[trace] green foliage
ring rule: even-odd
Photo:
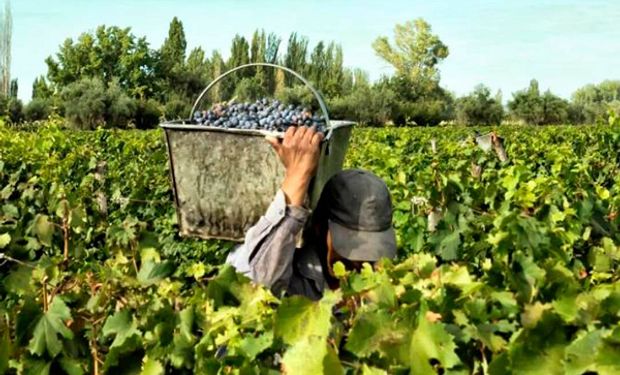
[[[32,99],[49,99],[53,94],[53,93],[46,80],[44,76],[41,76],[34,79],[32,90]]]
[[[499,125],[502,120],[504,112],[501,97],[498,93],[497,97],[492,97],[489,88],[479,84],[473,92],[466,96],[457,99],[456,104],[456,119],[458,123],[468,125]]]
[[[99,126],[122,127],[127,127],[129,121],[133,118],[135,111],[135,102],[124,93],[117,82],[114,79],[107,88],[99,79],[93,78],[87,78],[69,85],[62,91],[61,95],[64,105],[64,113],[73,126],[79,129],[93,129]]]
[[[266,96],[266,90],[256,78],[242,78],[237,85],[233,96],[239,101],[252,101]]]
[[[561,124],[566,122],[569,118],[571,109],[569,102],[556,96],[549,91],[541,95],[539,89],[537,80],[532,80],[528,89],[514,93],[512,100],[508,102],[508,106],[513,116],[529,124],[538,125]]]
[[[298,36],[294,31],[289,37],[287,45],[287,50],[283,58],[284,67],[285,66],[303,75],[307,74],[307,64],[308,46],[309,42],[307,38]],[[297,83],[296,78],[286,74],[285,79],[286,86],[290,86]]]
[[[593,84],[587,85],[577,90],[572,96],[572,101],[576,107],[576,111],[582,116],[581,121],[587,123],[594,123],[605,122],[608,110],[614,110],[620,113],[620,81],[616,81],[606,80],[597,85]]]
[[[338,269],[342,287],[314,303],[298,296],[279,299],[226,266],[219,267],[232,243],[183,239],[178,237],[162,131],[97,130],[92,132],[67,131],[52,122],[33,131],[18,131],[0,126],[0,316],[0,371],[11,373],[93,373],[97,362],[99,372],[190,373],[259,373],[332,374],[431,373],[546,374],[619,373],[620,255],[618,165],[620,134],[615,126],[499,128],[511,161],[503,163],[474,144],[470,128],[356,129],[345,165],[369,169],[384,178],[392,194],[400,258],[354,272]],[[431,212],[440,215],[433,229],[428,227]],[[472,164],[481,167],[480,173],[473,173]]]
[[[16,99],[17,99],[18,95],[18,80],[16,79],[14,79],[10,81],[9,97]]]
[[[166,104],[164,108],[164,117],[169,120],[187,119],[189,115],[192,108],[188,101],[177,97],[172,97]]]
[[[34,98],[28,103],[24,109],[24,117],[26,121],[31,122],[43,120],[48,119],[53,112],[52,102],[48,99],[38,98]]]
[[[164,71],[171,70],[177,66],[181,66],[185,63],[185,59],[187,44],[184,30],[182,22],[176,17],[174,17],[170,24],[169,28],[168,35],[159,51],[160,56],[159,61]]]
[[[154,57],[145,38],[138,38],[132,34],[130,28],[108,27],[101,25],[94,32],[82,34],[76,42],[69,38],[62,44],[55,58],[50,56],[45,60],[48,67],[47,78],[56,92],[61,92],[69,85],[87,78],[98,79],[102,82],[110,82],[114,77],[130,97],[152,96],[156,91],[154,75]]]
[[[369,125],[382,126],[390,120],[395,112],[398,104],[395,93],[387,86],[372,87],[366,82],[362,81],[361,83],[356,83],[348,94],[344,96],[334,98],[328,101],[332,119],[340,119],[351,120],[360,124]]]
[[[136,108],[135,115],[134,124],[137,129],[150,129],[154,128],[159,124],[162,113],[159,103],[151,99],[146,100],[140,100],[136,101]]]
[[[305,107],[314,109],[315,110],[319,108],[317,100],[312,93],[306,86],[299,85],[295,85],[295,86],[283,88],[282,90],[276,93],[275,97],[279,100],[284,103],[289,103],[295,105],[301,105]]]
[[[21,100],[14,97],[9,97],[6,103],[6,114],[10,122],[14,124],[20,124],[24,119],[24,111],[23,104]]]

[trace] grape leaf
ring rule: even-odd
[[[47,215],[37,215],[34,222],[33,228],[33,232],[41,243],[46,246],[51,246],[54,232],[54,226]]]
[[[412,374],[432,374],[436,372],[429,361],[434,360],[439,362],[442,368],[449,369],[461,363],[455,352],[456,346],[451,335],[447,333],[442,323],[431,323],[426,318],[426,308],[422,308],[419,313],[418,324],[411,337],[411,341],[409,350],[410,358],[410,369]]]
[[[114,336],[114,339],[109,348],[110,350],[104,362],[104,370],[117,364],[120,356],[131,352],[140,346],[141,333],[137,327],[137,323],[128,310],[124,309],[109,317],[103,327],[101,332],[105,337]]]
[[[257,337],[249,336],[244,337],[239,344],[239,349],[248,359],[253,359],[259,354],[271,346],[273,342],[273,332],[269,331]]]
[[[390,313],[386,310],[370,311],[358,312],[357,316],[350,331],[345,348],[350,352],[361,358],[367,357],[376,352],[381,352],[382,356],[389,358],[398,355],[398,348],[402,346],[403,340],[405,339],[406,331],[393,325],[393,319]]]
[[[85,373],[84,369],[83,369],[81,364],[78,360],[66,357],[61,357],[59,360],[60,367],[65,371],[67,375],[81,375]]]
[[[298,341],[309,336],[327,337],[331,326],[332,308],[340,298],[340,293],[328,291],[320,301],[315,302],[301,296],[296,296],[285,298],[279,307],[276,316],[274,331],[277,336],[282,338],[286,344],[292,345]]]
[[[140,270],[137,276],[138,281],[143,285],[146,286],[152,285],[156,283],[169,276],[174,270],[174,266],[172,262],[165,261],[160,263],[156,263],[150,260],[142,263]]]
[[[451,233],[446,235],[441,241],[438,248],[438,254],[445,260],[453,260],[457,258],[458,254],[459,245],[461,244],[460,234],[457,230]]]
[[[589,371],[596,371],[595,363],[598,350],[602,342],[601,331],[594,331],[586,334],[582,337],[572,342],[565,350],[564,369],[566,375],[579,375]]]
[[[31,353],[41,357],[46,350],[52,358],[56,356],[62,351],[62,343],[58,335],[66,339],[73,339],[73,332],[66,327],[65,322],[71,318],[70,310],[65,304],[61,297],[57,296],[49,307],[47,312],[43,314],[39,320],[34,330],[33,336],[28,346]]]
[[[24,368],[24,375],[49,375],[52,362],[41,360],[29,359],[25,361]]]
[[[162,375],[165,373],[164,368],[160,362],[155,360],[151,358],[146,358],[142,367],[142,372],[141,370],[140,375]]]
[[[334,351],[327,343],[324,337],[314,336],[308,336],[299,341],[286,351],[282,360],[284,373],[290,375],[317,375],[322,374],[329,375],[343,374],[343,369],[337,355]]]
[[[4,233],[0,235],[0,249],[2,249],[9,245],[11,241],[11,237],[8,233]]]

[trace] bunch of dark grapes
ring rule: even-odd
[[[203,125],[222,128],[256,130],[264,130],[278,132],[284,132],[291,126],[315,126],[318,131],[326,133],[326,123],[324,117],[316,115],[306,108],[290,104],[286,105],[277,100],[264,98],[251,103],[245,102],[221,103],[214,105],[209,111],[196,111],[194,114],[194,121]]]

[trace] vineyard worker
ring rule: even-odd
[[[316,171],[320,154],[320,143],[324,136],[313,128],[299,127],[289,127],[281,143],[275,138],[267,138],[279,156],[286,169],[285,177],[281,187],[266,213],[246,234],[245,243],[228,256],[227,262],[257,283],[267,286],[276,294],[303,295],[315,300],[320,299],[326,288],[337,289],[339,283],[333,272],[333,264],[340,260],[347,269],[359,269],[364,262],[374,263],[383,257],[392,258],[396,255],[395,233],[392,227],[392,206],[389,192],[384,182],[372,173],[360,170],[347,170],[339,172],[328,181],[324,188],[310,223],[306,223],[310,216],[310,211],[303,206],[310,181]],[[296,250],[296,240],[303,230],[304,246]]]

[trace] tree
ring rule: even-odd
[[[279,57],[279,51],[281,40],[276,34],[270,33],[267,37],[266,41],[264,61],[268,63],[274,64],[278,63]],[[276,87],[276,73],[275,69],[271,68],[267,68],[264,70],[265,74],[265,88],[269,94],[274,94]]]
[[[597,85],[593,84],[587,85],[577,90],[572,96],[572,103],[574,107],[573,113],[576,112],[580,115],[582,121],[588,123],[603,122],[607,121],[608,114],[609,110],[620,109],[620,81],[606,80]]]
[[[567,101],[554,95],[548,90],[542,95],[540,94],[539,85],[536,80],[532,80],[528,88],[513,94],[513,99],[508,102],[508,106],[513,116],[529,124],[539,125],[556,124],[564,123],[569,119],[570,105]]]
[[[49,99],[41,98],[34,98],[28,103],[24,109],[24,114],[25,120],[29,122],[43,120],[47,119],[52,114],[53,110],[51,101]]]
[[[160,61],[164,69],[169,70],[181,66],[185,63],[185,59],[187,46],[186,38],[182,22],[176,17],[174,17],[170,24],[169,28],[168,35],[159,51]]]
[[[50,98],[53,94],[52,90],[48,85],[46,81],[45,77],[41,76],[34,80],[33,84],[32,93],[32,99],[41,98],[45,99]]]
[[[327,68],[326,72],[324,73],[326,77],[324,85],[322,88],[323,93],[327,96],[336,96],[344,94],[344,86],[345,82],[343,60],[343,51],[341,46],[331,42],[327,48],[325,64]]]
[[[14,79],[10,81],[9,97],[13,98],[17,98],[18,96],[18,80],[16,79]]]
[[[298,37],[297,33],[293,32],[289,38],[286,53],[284,57],[284,66],[301,74],[306,75],[307,62],[306,62],[308,47],[308,40],[304,37]],[[286,86],[290,86],[296,83],[296,78],[290,75],[285,75],[285,82]]]
[[[227,67],[221,55],[218,51],[214,51],[210,60],[212,70],[211,71],[211,80],[214,80],[226,71]],[[226,95],[226,93],[231,87],[229,83],[225,80],[221,81],[212,88],[207,99],[214,103],[223,101]]]
[[[328,63],[327,51],[326,51],[324,42],[320,41],[315,47],[312,52],[310,56],[310,61],[308,71],[308,77],[313,83],[317,89],[323,91],[327,78],[326,74],[329,68]]]
[[[96,78],[102,82],[107,83],[116,78],[123,89],[132,97],[150,97],[158,91],[154,74],[155,58],[145,38],[138,38],[133,35],[130,28],[123,29],[116,27],[99,26],[94,33],[83,33],[76,42],[69,38],[60,46],[60,50],[54,58],[50,56],[46,60],[48,71],[47,77],[54,91],[60,92],[69,85],[85,78]]]
[[[134,119],[134,124],[137,129],[151,129],[157,126],[160,120],[162,113],[159,103],[152,99],[145,100],[141,99],[136,102],[136,111]]]
[[[13,26],[10,1],[6,0],[4,12],[0,12],[0,94],[8,97],[10,93],[11,69],[11,63],[12,31],[12,24]]]
[[[161,47],[156,54],[156,61],[155,63],[159,89],[158,98],[165,102],[171,99],[171,97],[180,97],[187,98],[193,90],[188,86],[193,86],[196,77],[193,72],[189,72],[185,64],[186,52],[187,44],[183,24],[177,17],[174,17],[169,26],[168,35]],[[197,56],[192,56],[194,60]]]
[[[490,89],[482,85],[478,85],[473,92],[466,96],[459,98],[456,103],[456,118],[459,123],[466,125],[491,125],[500,124],[502,120],[504,111],[501,101],[501,95],[499,94],[492,98]]]
[[[250,48],[250,63],[265,63],[266,59],[267,37],[264,30],[256,30],[253,35]],[[253,76],[258,85],[260,85],[264,91],[268,91],[269,71],[273,69],[262,66],[259,66],[251,70]]]
[[[351,91],[347,95],[334,98],[329,100],[331,116],[336,119],[352,120],[360,124],[371,125],[383,125],[392,118],[396,102],[396,94],[386,85],[371,86],[366,73],[358,69],[352,72],[353,84]]]
[[[421,18],[416,20],[396,25],[394,31],[394,40],[393,44],[384,36],[378,38],[373,42],[373,47],[377,55],[393,66],[399,76],[407,77],[411,81],[423,86],[430,86],[429,89],[434,89],[434,83],[439,82],[439,72],[436,66],[449,55],[449,49],[436,35],[432,34],[430,25]]]
[[[398,125],[404,125],[412,122],[419,125],[435,125],[451,117],[453,99],[449,93],[439,86],[440,77],[437,65],[448,56],[449,52],[448,48],[436,35],[432,34],[430,25],[421,18],[395,27],[393,44],[387,37],[379,37],[373,44],[373,48],[378,55],[395,68],[396,74],[386,81],[392,91],[396,93],[398,100],[397,109],[394,113],[393,118],[394,123]]]
[[[94,129],[99,126],[116,127],[126,127],[135,114],[135,102],[123,92],[119,82],[114,80],[106,87],[99,78],[84,78],[65,87],[61,94],[65,109],[65,115],[74,127],[85,130]]]
[[[10,97],[9,96],[8,100],[6,113],[9,119],[13,124],[17,124],[21,123],[24,119],[23,110],[23,105],[22,101],[16,98]]]
[[[227,62],[227,64],[231,69],[239,66],[248,64],[250,61],[250,47],[248,42],[244,37],[236,34],[232,41],[230,58]],[[237,79],[241,79],[243,77],[252,77],[252,70],[246,69],[238,72],[235,77],[240,77]]]
[[[254,78],[245,78],[241,79],[236,87],[234,94],[235,98],[240,101],[253,101],[263,97],[266,95],[265,89],[257,79],[258,78],[252,77]]]

